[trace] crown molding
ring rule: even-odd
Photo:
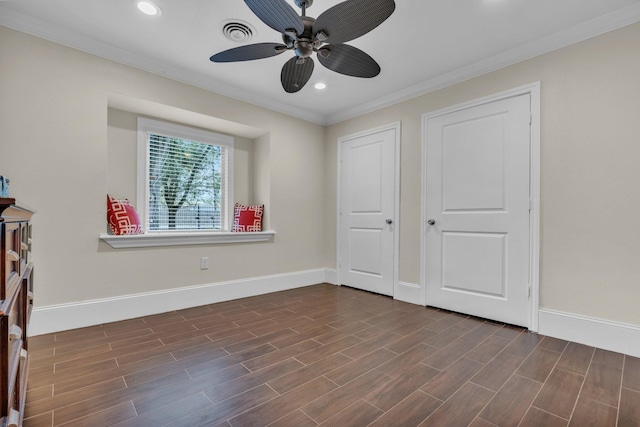
[[[577,43],[640,21],[640,4],[635,4],[584,23],[553,34],[502,53],[477,62],[449,73],[444,74],[370,102],[337,112],[326,117],[326,124],[331,125],[400,103],[405,101],[479,76],[570,45]]]
[[[479,76],[517,63],[588,39],[640,21],[640,4],[635,4],[592,20],[456,70],[430,79],[367,103],[348,108],[326,116],[269,99],[237,87],[221,83],[203,75],[168,66],[162,62],[140,57],[126,50],[73,32],[0,6],[0,24],[7,27],[130,66],[254,105],[321,125],[331,125],[381,109]]]
[[[26,15],[0,5],[0,25],[45,39],[66,46],[148,72],[210,91],[234,99],[318,124],[325,125],[327,120],[323,115],[278,102],[243,89],[216,81],[206,76],[168,65],[159,61],[143,57],[121,48],[68,30],[64,28]]]

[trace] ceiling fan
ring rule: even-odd
[[[285,0],[244,0],[256,16],[266,24],[282,34],[283,43],[258,43],[225,50],[210,57],[210,61],[218,63],[244,61],[267,58],[281,54],[288,50],[293,50],[296,55],[284,64],[281,73],[281,82],[285,92],[294,93],[302,89],[310,78],[314,68],[314,63],[311,55],[316,51],[320,64],[333,71],[355,77],[371,78],[380,74],[380,67],[373,58],[361,50],[344,43],[366,34],[382,23],[393,13],[395,6],[394,0],[347,0],[332,7],[324,12],[316,19],[306,16],[306,8],[312,6],[313,0],[294,0],[295,4],[303,10],[300,17]]]

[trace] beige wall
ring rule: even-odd
[[[323,267],[322,197],[325,179],[323,165],[324,127],[316,125],[119,64],[12,30],[0,26],[0,172],[11,178],[11,194],[37,211],[34,221],[34,259],[36,263],[36,302],[37,307],[274,274],[308,270]],[[256,139],[261,157],[257,170],[264,179],[248,177],[238,190],[267,203],[269,227],[277,231],[274,241],[266,243],[214,245],[125,250],[115,250],[97,238],[105,229],[106,213],[105,196],[108,189],[128,191],[135,159],[122,159],[127,166],[120,178],[110,173],[109,159],[118,154],[108,142],[108,99],[113,94],[234,122],[264,130],[264,134]],[[210,270],[201,271],[198,262],[203,255],[210,258]]]
[[[430,112],[534,82],[541,81],[541,307],[632,324],[640,325],[640,165],[640,24],[636,24],[486,75],[329,127],[327,131],[325,158],[327,179],[325,189],[327,201],[325,208],[326,230],[335,230],[336,188],[336,141],[339,137],[397,121],[402,121],[401,166],[400,281],[420,283],[421,114]],[[325,265],[335,265],[335,232],[325,234]]]
[[[640,48],[640,24],[635,24],[576,45],[326,128],[215,94],[0,27],[0,173],[11,177],[11,194],[39,212],[35,217],[36,306],[43,306],[323,267],[335,268],[336,138],[397,121],[402,121],[400,249],[400,281],[420,283],[420,219],[421,115],[429,112],[540,80],[542,109],[541,124],[541,307],[640,325],[640,229],[637,218],[640,211],[640,107]],[[267,204],[266,223],[278,232],[274,242],[258,244],[200,246],[126,250],[114,250],[97,238],[105,229],[105,194],[108,189],[128,185],[128,178],[110,176],[108,160],[113,154],[107,137],[108,97],[115,93],[265,130],[254,141],[253,189],[256,202]],[[210,256],[210,270],[199,271],[199,257]]]

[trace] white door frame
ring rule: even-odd
[[[539,262],[540,240],[540,82],[535,82],[530,84],[506,91],[422,115],[422,169],[421,177],[422,181],[421,208],[421,252],[420,257],[421,283],[421,300],[424,305],[428,305],[426,294],[426,245],[427,219],[426,215],[427,201],[426,193],[427,125],[428,119],[473,107],[521,95],[529,94],[531,101],[530,152],[530,194],[531,198],[530,221],[530,270],[529,274],[530,284],[530,291],[528,321],[529,331],[538,332],[539,288]]]
[[[342,205],[342,169],[341,165],[342,159],[342,144],[349,140],[389,130],[395,130],[395,135],[394,194],[394,215],[393,224],[394,236],[393,283],[393,297],[397,296],[399,255],[400,205],[400,166],[401,122],[399,121],[371,129],[337,138],[337,199],[336,255],[336,284],[341,286],[340,267],[341,262],[340,243],[340,233],[342,222],[341,215]]]

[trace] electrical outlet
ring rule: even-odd
[[[207,270],[209,267],[209,258],[207,257],[201,257],[201,262],[200,266],[201,270]]]

